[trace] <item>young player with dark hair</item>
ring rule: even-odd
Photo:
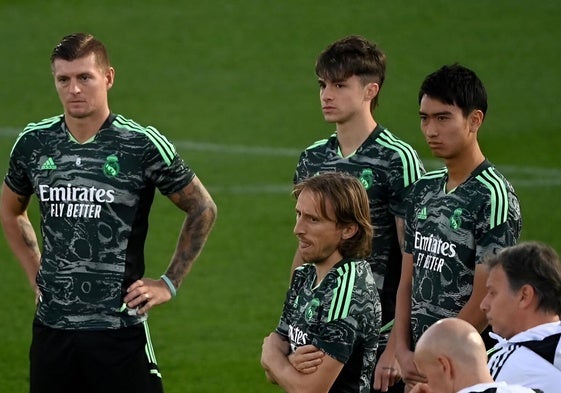
[[[322,112],[326,121],[335,124],[336,130],[329,138],[315,142],[301,153],[294,178],[296,184],[304,179],[326,171],[341,171],[351,174],[360,180],[367,192],[369,198],[371,219],[374,230],[371,255],[367,258],[374,274],[382,305],[382,324],[387,327],[382,331],[379,353],[384,349],[388,334],[394,317],[396,292],[400,276],[405,208],[404,199],[408,189],[425,170],[413,148],[375,120],[374,113],[386,75],[386,55],[378,45],[360,36],[347,36],[330,44],[317,58],[315,70],[318,79]],[[392,384],[398,380],[397,366],[394,362],[375,372],[384,374],[383,385],[377,377],[374,385],[378,389],[387,389],[387,380]],[[397,385],[389,392],[398,393],[403,391],[403,386]],[[293,268],[303,262],[296,252]]]
[[[403,255],[402,272],[398,291],[395,323],[388,346],[394,347],[404,380],[411,386],[425,380],[413,364],[413,350],[418,339],[424,331],[438,320],[449,317],[458,317],[470,323],[481,333],[487,326],[487,319],[478,306],[485,295],[486,268],[482,265],[483,258],[517,242],[521,228],[521,219],[518,199],[510,183],[484,156],[478,142],[478,133],[487,112],[487,94],[481,81],[473,71],[458,64],[443,67],[427,76],[423,82],[418,95],[421,130],[434,155],[444,160],[445,167],[425,174],[413,186],[408,198],[406,220],[405,251]]]

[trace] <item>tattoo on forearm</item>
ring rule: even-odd
[[[174,201],[178,207],[187,212],[187,216],[179,236],[176,252],[166,273],[177,289],[180,285],[184,278],[191,268],[193,263],[199,255],[208,237],[216,218],[216,207],[213,201],[206,192],[202,192],[199,186],[195,185],[193,190],[190,192],[181,191],[178,198]]]

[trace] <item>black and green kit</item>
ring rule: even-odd
[[[345,365],[333,385],[330,391],[342,393],[349,392],[369,393],[372,378],[381,320],[381,307],[373,276],[368,262],[364,261],[343,260],[334,266],[320,283],[316,285],[316,270],[313,264],[304,264],[295,270],[285,301],[282,315],[276,331],[289,341],[293,350],[300,346],[311,344],[322,350],[328,355]]]
[[[366,189],[369,198],[371,221],[374,228],[374,235],[372,243],[372,253],[368,260],[371,265],[382,302],[384,324],[393,319],[395,310],[395,299],[401,271],[401,251],[397,237],[395,217],[405,217],[405,208],[404,199],[410,187],[425,172],[422,164],[413,148],[379,124],[358,149],[351,155],[343,157],[339,147],[336,133],[311,145],[301,154],[294,177],[294,183],[323,172],[338,171],[349,173],[359,179]]]
[[[123,298],[127,287],[144,274],[144,247],[148,226],[148,216],[156,188],[164,195],[169,195],[183,188],[193,180],[194,174],[177,154],[173,145],[153,127],[144,127],[119,115],[111,114],[97,134],[84,144],[78,143],[67,129],[62,115],[29,124],[18,137],[12,149],[6,183],[16,194],[28,196],[35,194],[39,202],[41,215],[41,229],[43,237],[41,267],[36,280],[42,295],[37,308],[36,318],[40,323],[53,328],[87,330],[115,329],[138,324],[146,318],[123,306]]]
[[[406,228],[405,251],[412,254],[414,264],[411,309],[411,320],[413,336],[415,342],[426,329],[439,319],[456,316],[468,300],[472,292],[476,264],[480,264],[487,253],[495,253],[502,248],[513,245],[518,241],[521,229],[521,215],[518,199],[513,188],[500,172],[486,160],[475,169],[467,180],[451,191],[446,192],[448,173],[446,167],[425,174],[413,187],[410,197],[406,219]]]

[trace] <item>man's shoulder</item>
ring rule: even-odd
[[[61,133],[63,120],[63,115],[59,115],[48,118],[45,118],[39,121],[28,123],[18,135],[14,144],[14,150],[18,147],[25,146],[25,149],[34,148],[38,142],[39,145],[50,144],[54,144],[56,143],[53,137],[58,138],[63,134]]]
[[[557,322],[551,323],[538,325],[515,336],[510,342],[516,345],[528,348],[553,364],[561,370],[561,323]]]
[[[57,116],[48,117],[36,122],[31,122],[27,124],[20,135],[27,133],[34,132],[41,132],[50,130],[55,129],[59,129],[63,121],[63,115],[55,115]]]
[[[432,170],[425,173],[421,175],[419,179],[412,185],[412,193],[416,195],[416,194],[423,193],[425,189],[433,187],[436,185],[440,185],[446,177],[448,173],[447,168],[443,166],[443,168]]]
[[[128,118],[120,114],[114,114],[111,120],[110,127],[113,129],[121,131],[129,131],[134,133],[143,134],[150,128],[154,127],[142,125],[138,122],[130,118]]]
[[[380,125],[378,125],[372,134],[372,136],[376,142],[382,145],[391,149],[403,149],[414,150],[411,144],[410,144],[400,137],[388,129]]]
[[[537,325],[519,333],[514,336],[508,341],[512,343],[534,340],[539,340],[555,335],[561,334],[561,322],[556,322],[546,323]]]
[[[345,260],[338,264],[330,271],[328,280],[331,284],[332,289],[342,287],[352,292],[358,290],[370,290],[375,291],[375,282],[369,262],[365,260]]]
[[[175,147],[166,136],[161,133],[158,129],[151,125],[145,126],[131,119],[125,117],[122,115],[116,114],[111,122],[110,128],[115,131],[117,131],[121,134],[121,138],[125,137],[133,139],[133,143],[141,145],[145,143],[149,146],[151,146],[165,159],[168,164],[172,162],[176,156],[176,151]]]
[[[315,274],[315,268],[313,264],[305,263],[295,268],[292,276],[291,285],[293,287],[297,287],[301,285],[307,279]]]
[[[462,186],[462,192],[466,199],[471,201],[472,206],[478,206],[485,207],[480,210],[492,228],[498,227],[507,222],[509,227],[518,227],[517,231],[520,232],[521,222],[521,213],[519,200],[511,183],[492,165],[488,164],[477,169],[466,183]]]
[[[510,181],[506,177],[500,170],[495,167],[487,167],[476,175],[475,178],[484,184],[501,183],[510,187],[511,187]]]
[[[442,167],[442,168],[435,169],[427,172],[423,174],[419,180],[421,182],[425,182],[429,183],[435,181],[435,179],[441,179],[447,176],[448,171],[446,167]]]
[[[325,147],[334,141],[337,137],[335,131],[334,133],[329,136],[329,137],[321,139],[315,141],[304,149],[304,153],[311,151],[324,149]]]
[[[403,167],[405,172],[412,171],[413,178],[410,183],[416,181],[425,170],[423,165],[415,149],[408,143],[394,134],[386,128],[378,125],[374,131],[367,140],[363,143],[362,148],[364,154],[373,156],[376,160],[387,163],[384,165]]]
[[[545,324],[537,326],[520,333],[505,342],[492,353],[489,362],[490,369],[496,375],[500,372],[506,372],[510,375],[518,373],[518,370],[530,368],[549,369],[548,373],[558,373],[561,377],[561,330],[557,324]],[[549,366],[545,366],[548,362]]]
[[[505,382],[494,382],[490,383],[482,383],[470,386],[462,389],[457,392],[460,393],[543,393],[543,391],[529,388],[525,387],[521,385],[516,385],[508,384]]]
[[[369,263],[363,260],[348,260],[338,264],[331,270],[318,289],[329,301],[330,305],[329,319],[343,319],[352,314],[366,312],[375,314],[376,310],[375,304],[379,302],[378,295],[374,279]]]
[[[116,130],[123,132],[129,132],[136,135],[141,136],[147,137],[151,139],[166,139],[166,137],[162,134],[158,128],[152,125],[145,125],[138,122],[130,118],[128,118],[120,114],[113,114],[110,120],[110,128]]]
[[[478,191],[480,193],[484,193],[495,196],[496,195],[502,195],[506,196],[510,194],[515,196],[515,192],[513,186],[503,173],[489,161],[485,160],[479,167],[475,169],[470,178],[466,183],[466,186]]]

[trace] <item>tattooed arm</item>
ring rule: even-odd
[[[216,219],[217,208],[210,195],[200,181],[195,177],[191,183],[182,190],[170,196],[170,199],[181,209],[187,213],[187,217],[183,225],[179,238],[176,250],[166,272],[166,276],[170,279],[176,288],[180,286],[184,278],[190,270],[193,263],[199,255],[206,241]]]
[[[27,209],[30,200],[30,196],[22,196],[12,191],[4,182],[0,199],[0,218],[6,239],[12,251],[22,266],[32,287],[37,293],[36,278],[40,265],[41,255],[38,244],[36,234],[27,214]]]
[[[194,262],[200,254],[216,219],[217,208],[212,198],[199,179],[195,177],[188,185],[179,191],[169,196],[170,200],[178,207],[188,214],[182,227],[174,254],[165,274],[175,289],[179,288],[183,280],[190,270]],[[128,293],[124,300],[130,308],[142,305],[138,312],[143,313],[153,306],[170,300],[172,296],[169,286],[163,279],[155,280],[145,278],[134,283],[128,288]]]

